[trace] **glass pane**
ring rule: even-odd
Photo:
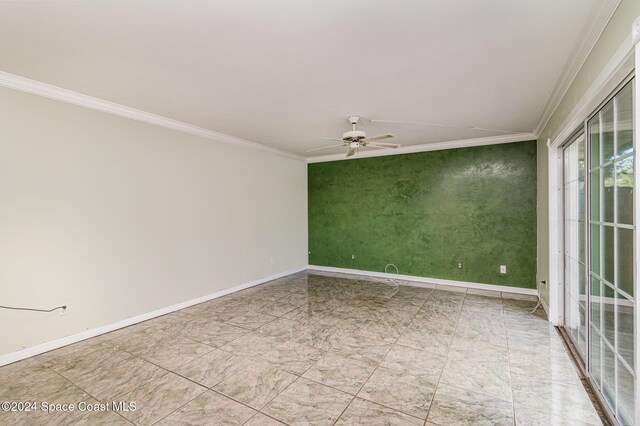
[[[599,332],[601,329],[600,299],[599,297],[602,293],[602,288],[603,284],[596,278],[592,276],[591,283],[591,292],[590,307],[591,305],[590,319],[592,326],[596,328]]]
[[[632,151],[633,149],[633,115],[632,111],[633,105],[633,99],[632,82],[630,82],[616,95],[615,99],[617,118],[616,116],[617,126],[617,155],[621,156]]]
[[[596,167],[600,164],[600,115],[598,114],[588,122],[590,145],[591,148],[590,153],[590,160],[591,168]]]
[[[602,344],[600,336],[596,328],[592,325],[590,328],[590,360],[589,358],[590,371],[593,379],[598,387],[601,388],[602,384]]]
[[[633,281],[634,268],[633,245],[633,229],[618,228],[617,261],[617,287],[624,291],[629,295],[634,296]]]
[[[633,190],[634,168],[634,160],[633,155],[617,161],[615,165],[617,193],[617,219],[618,223],[629,224],[633,224]]]
[[[579,261],[584,264],[585,262],[585,254],[586,248],[585,243],[586,245],[585,238],[585,227],[584,222],[580,222],[578,227],[579,241]]]
[[[603,286],[604,293],[601,299],[601,304],[600,304],[602,324],[601,334],[609,343],[613,347],[615,347],[615,305],[616,299],[614,290],[605,284]]]
[[[564,200],[567,204],[565,219],[570,219],[573,221],[577,221],[579,216],[579,208],[578,204],[579,200],[578,187],[578,181],[573,181],[567,184],[567,198]]]
[[[567,157],[566,160],[566,164],[567,166],[565,170],[566,182],[575,181],[578,177],[577,149],[576,143],[574,142],[565,149]]]
[[[600,235],[601,225],[591,225],[590,237],[591,241],[590,252],[591,250],[591,271],[596,274],[600,276],[601,270],[600,247]]]
[[[571,241],[568,255],[573,259],[577,261],[579,260],[579,228],[580,228],[578,220],[572,220],[568,221],[566,225],[570,227],[570,236],[572,239]]]
[[[587,353],[587,349],[586,334],[585,336],[586,331],[585,326],[586,328],[586,319],[584,311],[584,304],[581,303],[579,306],[580,318],[579,324],[577,328],[576,327],[577,332],[574,336],[575,341],[578,342],[578,347],[583,356]]]
[[[600,170],[598,169],[590,173],[591,177],[590,186],[590,217],[592,221],[600,221],[600,185],[601,187],[600,178]]]
[[[614,283],[614,241],[615,227],[603,225],[602,244],[602,254],[601,252],[602,260],[602,277],[607,281],[612,284]]]
[[[614,116],[613,101],[610,101],[603,107],[601,112],[602,126],[601,125],[602,135],[603,155],[602,164],[612,160],[614,152]]]
[[[602,381],[601,390],[606,400],[611,407],[615,407],[615,393],[616,389],[615,382],[615,369],[616,359],[612,350],[602,341]]]
[[[581,321],[583,317],[579,309],[579,306],[575,300],[571,300],[571,306],[575,307],[575,311],[570,312],[570,316],[569,320],[570,322],[566,324],[575,342],[579,342],[580,339],[581,329],[583,325],[583,321]]]
[[[618,346],[618,352],[621,358],[632,368],[634,367],[634,323],[633,319],[634,303],[618,293],[617,296],[617,316]]]
[[[584,221],[585,219],[585,205],[586,207],[585,198],[585,193],[586,187],[584,177],[581,177],[578,182],[578,207],[579,205],[578,218],[579,220]]]
[[[603,187],[600,189],[603,202],[603,217],[602,221],[607,222],[614,223],[614,188],[615,184],[613,171],[615,166],[611,164],[604,168],[604,178],[602,183]]]
[[[580,303],[580,324],[579,335],[577,339],[579,348],[583,355],[586,353],[586,334],[585,336],[586,330],[586,319],[585,312],[584,303]]]
[[[618,414],[617,418],[621,425],[631,425],[635,423],[634,417],[635,413],[634,408],[634,381],[633,376],[629,370],[618,360],[617,373],[617,390]]]

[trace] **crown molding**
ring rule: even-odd
[[[605,1],[597,1],[591,11],[571,56],[565,66],[550,96],[549,97],[534,129],[534,133],[540,135],[545,128],[572,84],[578,73],[600,37],[606,26],[621,2],[621,0],[607,0]]]
[[[119,104],[72,91],[12,74],[0,71],[0,85],[9,88],[37,95],[78,106],[134,120],[218,142],[252,149],[281,156],[300,161],[306,161],[304,157],[247,140],[193,125]]]
[[[640,17],[639,17],[633,22],[632,27],[632,43],[635,45],[639,43],[640,41]]]
[[[343,154],[334,154],[307,158],[307,163],[314,163],[347,160],[355,160],[361,158],[377,157],[431,151],[460,148],[489,145],[518,142],[533,140],[537,140],[537,135],[533,133],[516,133],[513,134],[490,137],[458,140],[417,145],[405,146],[395,149],[388,149],[358,152],[356,156],[347,157]]]
[[[631,33],[622,42],[608,62],[573,108],[555,132],[547,142],[547,146],[552,147],[558,146],[564,142],[584,121],[615,89],[626,76],[633,71],[635,63],[634,60],[634,47]]]

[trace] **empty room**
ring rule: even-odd
[[[640,425],[639,255],[640,198],[636,195],[640,110],[636,76],[640,66],[640,0],[262,0],[0,1],[0,425],[442,425]]]

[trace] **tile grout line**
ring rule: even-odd
[[[271,399],[261,408],[257,411],[272,418],[275,417],[270,416],[266,413],[261,411],[266,407],[276,398],[284,392],[291,386],[295,383],[300,379],[304,377],[301,377],[312,367],[317,364],[318,360],[304,371],[301,375],[297,375],[296,374],[297,378]],[[321,317],[323,318],[327,316],[332,309],[337,309],[338,307],[331,309]],[[287,423],[279,419],[275,419],[282,422],[286,424]],[[337,421],[342,414],[341,413],[336,420]],[[350,403],[346,405],[348,407]],[[308,381],[309,379],[304,378]],[[332,334],[337,334],[337,332]],[[319,350],[321,349],[315,348]],[[329,338],[329,336],[326,337]],[[346,406],[345,409],[346,411]]]
[[[406,330],[406,328],[396,339],[393,344],[391,344],[389,348],[385,354],[380,360],[377,365],[372,371],[371,373],[359,388],[353,397],[333,423],[334,426],[339,419],[343,416],[346,411],[351,405],[359,393],[369,381],[373,375],[378,369],[382,363],[393,347],[402,336]],[[420,307],[412,317],[412,321],[417,315],[420,310],[424,305],[428,299],[433,295],[433,289],[422,303]],[[425,422],[428,415],[428,408],[425,414]],[[393,410],[401,413],[408,414],[402,411],[398,410]],[[411,415],[410,416],[418,418],[418,417]],[[435,396],[435,389],[434,394]]]
[[[99,399],[80,386],[52,368],[50,367],[44,367],[47,369],[58,375],[62,378],[68,382],[73,386],[77,387],[92,398],[102,404],[102,400]],[[128,422],[135,424],[134,422],[128,419],[119,412],[115,410],[115,414],[116,414],[124,419]]]
[[[167,369],[158,365],[154,364],[158,367],[164,369],[169,372],[177,375],[196,384],[205,388],[206,390],[176,409],[154,423],[155,424],[168,417],[178,411],[182,408],[187,405],[195,399],[208,391],[211,391],[222,396],[230,399],[256,412],[245,422],[243,424],[251,420],[258,413],[264,414],[273,419],[273,417],[261,412],[261,409],[257,409],[237,400],[232,397],[210,387],[206,386],[178,373],[175,371]],[[240,356],[238,355],[216,347],[213,347],[213,350],[194,358],[194,359],[183,364],[177,367],[181,367],[197,359],[213,352],[216,350],[220,350],[224,352],[236,356]],[[248,330],[249,331],[241,335],[231,341],[226,343],[225,345],[234,341],[250,332],[255,332],[257,329],[253,330]],[[244,359],[248,359],[252,362],[257,362],[263,365],[268,365],[266,364],[255,360],[251,357],[241,356]],[[259,328],[272,322],[283,317],[284,316],[277,317],[273,320],[266,323],[257,328]],[[240,372],[237,372],[215,384],[214,386],[233,376]],[[293,374],[289,372],[279,369],[280,370],[286,373]],[[247,330],[246,328],[240,327],[244,330]],[[265,406],[272,401],[270,400]],[[225,322],[221,322],[222,324],[226,324]],[[281,298],[287,297],[286,295]],[[297,379],[292,382],[293,384]],[[298,308],[294,308],[294,310]]]
[[[427,414],[425,418],[425,425],[428,420],[431,409],[436,396],[437,391],[440,386],[443,374],[446,366],[449,359],[449,355],[451,350],[451,346],[456,335],[464,306],[464,302],[467,296],[467,293],[464,293],[464,295],[457,318],[455,327],[445,354],[445,361],[440,372],[440,374],[436,382],[436,388],[430,404]]]
[[[509,384],[511,399],[511,410],[513,417],[513,424],[516,425],[515,399],[513,392],[513,381],[511,365],[511,351],[509,343],[509,330],[506,313],[504,311],[504,305],[505,304],[501,303],[502,309],[503,321],[505,329],[505,335],[507,347],[507,360],[509,379]]]

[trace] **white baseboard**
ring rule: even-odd
[[[217,298],[276,279],[302,271],[307,270],[306,266],[293,269],[218,291],[210,294],[139,315],[111,324],[91,329],[55,340],[39,344],[14,352],[0,356],[0,366],[6,365],[23,359],[37,355],[87,339],[157,317]]]
[[[537,289],[530,289],[508,286],[458,281],[443,279],[423,277],[407,275],[384,273],[352,269],[309,265],[307,269],[319,271],[349,274],[384,278],[404,280],[415,283],[415,286],[422,286],[419,284],[433,284],[446,286],[461,287],[472,289],[495,291],[516,294],[538,296]]]

